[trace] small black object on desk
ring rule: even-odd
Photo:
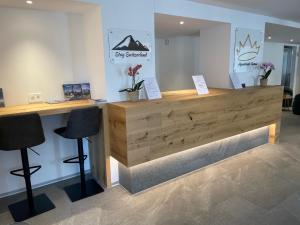
[[[25,115],[17,116],[12,116],[4,117],[0,118],[0,149],[6,151],[21,150],[22,164],[23,168],[11,171],[10,174],[17,176],[24,177],[26,186],[27,196],[27,200],[25,200],[12,204],[8,206],[11,213],[13,217],[16,222],[20,222],[30,218],[48,211],[55,208],[54,204],[50,201],[48,197],[44,194],[39,195],[35,197],[33,196],[31,182],[31,176],[39,170],[42,166],[31,166],[30,168],[28,157],[27,149],[44,143],[45,139],[43,130],[40,118],[38,114],[29,114]]]
[[[83,152],[83,138],[95,135],[99,132],[100,122],[100,111],[98,107],[88,107],[90,108],[79,109],[71,111],[66,127],[58,128],[54,132],[63,137],[69,139],[77,139],[78,149],[78,156],[65,160],[64,159],[64,163],[78,163],[80,167],[80,176],[81,182],[64,188],[70,199],[73,202],[80,200],[84,198],[89,197],[104,191],[100,185],[96,181],[92,179],[86,181],[85,177],[84,160],[88,157]]]

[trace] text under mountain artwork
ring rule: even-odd
[[[234,72],[239,73],[249,72],[253,72],[253,73],[257,72],[257,65],[262,61],[263,57],[263,31],[248,29],[238,28],[236,29],[235,44],[235,51]]]
[[[143,63],[147,62],[151,60],[151,44],[152,38],[150,32],[140,31],[136,31],[119,29],[109,30],[109,37],[110,57],[110,61],[114,63]]]

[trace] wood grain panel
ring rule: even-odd
[[[278,86],[264,88],[258,87],[249,88],[238,90],[214,89],[210,89],[210,94],[201,96],[197,96],[195,90],[188,90],[184,91],[163,93],[163,99],[151,101],[127,102],[112,103],[108,105],[111,149],[111,155],[128,167],[136,165],[191,148],[255,129],[277,123],[281,117],[282,87]],[[279,130],[278,125],[272,135],[278,138]]]

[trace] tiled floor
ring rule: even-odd
[[[111,189],[100,195],[74,203],[70,202],[62,190],[55,186],[48,188],[46,192],[56,205],[56,209],[25,222],[35,225],[170,225],[262,225],[300,225],[300,116],[295,116],[290,113],[285,113],[283,119],[281,141],[279,145],[264,145],[195,172],[133,196],[119,186]],[[0,214],[0,225],[12,224],[12,219],[8,211]]]

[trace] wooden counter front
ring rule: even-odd
[[[265,126],[270,126],[270,142],[275,142],[279,135],[283,89],[279,86],[273,86],[264,88],[256,87],[237,90],[221,89],[210,89],[210,94],[198,96],[195,90],[190,90],[170,92],[163,93],[163,99],[151,101],[127,102],[110,103],[108,105],[110,144],[111,155],[127,167],[129,167],[205,144]]]

